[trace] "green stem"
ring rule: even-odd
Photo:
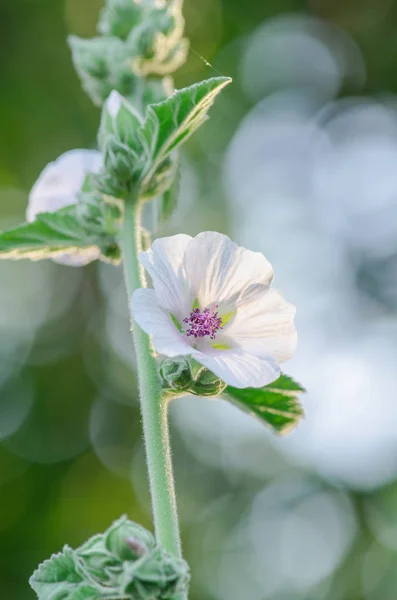
[[[134,322],[131,317],[139,380],[141,409],[148,470],[156,538],[159,544],[178,557],[181,557],[181,548],[172,465],[167,412],[167,402],[163,395],[149,336]],[[129,301],[134,291],[139,288],[146,287],[146,283],[144,273],[137,256],[141,250],[141,208],[138,199],[135,195],[125,202],[125,211],[123,239],[124,272]]]

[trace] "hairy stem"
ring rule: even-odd
[[[178,557],[181,557],[181,547],[172,467],[167,410],[167,402],[163,395],[149,337],[131,318],[131,324],[137,361],[140,392],[140,398],[144,437],[152,503],[156,539],[164,548]],[[123,240],[124,272],[129,302],[134,291],[139,288],[146,287],[144,272],[138,260],[138,256],[141,249],[141,209],[137,196],[132,196],[125,202],[125,212]]]

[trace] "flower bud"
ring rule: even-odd
[[[109,138],[113,138],[133,149],[137,146],[137,131],[142,123],[141,117],[132,104],[131,104],[115,90],[113,90],[106,101],[103,107],[98,137],[99,148],[104,149],[108,142]]]
[[[206,397],[217,396],[222,393],[226,386],[226,385],[223,381],[210,371],[205,368],[200,370],[197,377],[188,391],[194,395]]]
[[[127,520],[126,518],[121,518],[113,524],[107,532],[104,540],[106,549],[120,560],[136,560],[140,553],[135,550],[139,547],[148,550],[152,549],[155,544],[152,534],[144,528],[138,524]],[[134,540],[134,544],[131,544],[131,540]]]
[[[25,219],[29,222],[33,222],[40,213],[55,212],[71,205],[81,206],[78,202],[80,192],[88,175],[99,171],[102,164],[102,156],[98,151],[75,149],[63,154],[53,162],[49,163],[43,171],[31,190]],[[79,249],[72,252],[67,252],[56,256],[53,260],[58,263],[73,266],[82,266],[100,258],[100,251],[96,246],[88,251],[83,252]]]
[[[160,366],[159,372],[164,388],[169,389],[176,392],[188,390],[188,389],[192,383],[192,375],[188,359],[184,357],[178,357],[174,358],[168,358],[163,360]]]
[[[193,360],[188,357],[181,356],[173,358],[167,358],[163,360],[160,366],[159,373],[163,384],[163,388],[172,393],[186,392],[195,395],[206,397],[216,396],[222,393],[226,386],[225,383],[210,371]]]
[[[171,598],[177,593],[181,593],[187,590],[189,579],[189,568],[186,562],[164,551],[162,548],[157,547],[145,554],[137,562],[132,562],[124,563],[120,589],[124,595],[129,598],[139,600],[152,600]]]

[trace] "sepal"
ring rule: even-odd
[[[162,361],[159,368],[159,373],[164,391],[170,396],[177,395],[184,393],[205,397],[214,397],[220,395],[226,387],[225,383],[210,371],[198,363],[190,357],[179,356],[174,358],[167,358]]]

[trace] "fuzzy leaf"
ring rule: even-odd
[[[115,242],[113,237],[104,235],[86,225],[81,223],[77,213],[77,205],[72,205],[59,211],[51,213],[40,213],[34,222],[23,224],[7,231],[0,232],[0,259],[18,259],[29,258],[34,261],[46,258],[52,258],[66,252],[77,252],[81,254],[91,251],[93,247],[101,245],[105,246]]]
[[[124,563],[123,573],[120,588],[121,592],[126,594],[128,598],[140,600],[165,599],[169,599],[174,596],[177,592],[181,592],[186,589],[189,577],[186,563],[181,559],[179,559],[167,553],[162,548],[156,548],[135,562]]]
[[[114,596],[104,594],[96,588],[92,586],[83,584],[76,589],[72,591],[68,597],[64,600],[103,600],[107,599],[109,600],[114,599]]]
[[[98,134],[98,142],[99,148],[103,151],[109,136],[114,137],[120,142],[127,145],[130,149],[134,147],[136,143],[136,133],[142,122],[141,118],[135,107],[116,91],[112,91],[109,97],[105,103],[102,110],[100,127]]]
[[[68,42],[72,52],[73,63],[81,81],[84,90],[95,105],[100,106],[109,96],[114,88],[123,95],[134,94],[138,85],[136,77],[131,69],[129,53],[122,41],[115,37],[100,37],[88,39],[82,39],[72,35],[68,37]]]
[[[82,578],[76,569],[72,550],[66,545],[62,553],[54,555],[49,559],[43,562],[33,574],[29,582],[31,586],[41,600],[62,600],[70,597],[70,593],[80,585]]]
[[[262,388],[248,388],[240,389],[228,386],[225,391],[227,395],[227,399],[240,408],[249,413],[268,425],[276,432],[280,434],[284,434],[289,432],[298,425],[300,419],[304,416],[304,412],[298,400],[298,394],[306,391],[303,387],[289,376],[282,374],[276,381]]]
[[[187,39],[183,38],[184,28],[184,19],[182,13],[182,0],[175,0],[162,4],[153,2],[141,3],[143,10],[140,24],[133,27],[126,41],[132,57],[132,67],[134,72],[141,77],[145,78],[151,75],[163,76],[171,74],[176,70],[186,61],[189,45]]]
[[[159,217],[161,222],[165,221],[171,217],[176,208],[179,195],[180,187],[180,179],[181,179],[179,166],[177,166],[175,176],[173,181],[171,185],[163,194],[161,200],[160,209],[160,213]]]
[[[142,17],[143,7],[132,0],[107,0],[104,8],[102,9],[98,26],[98,32],[107,36],[115,36],[123,40],[125,40],[133,27],[139,23]]]
[[[148,186],[153,175],[169,154],[183,143],[206,121],[208,112],[216,97],[224,87],[230,83],[232,79],[225,77],[216,77],[193,85],[175,92],[173,96],[160,103],[148,106],[145,120],[138,132],[143,148],[141,179],[144,187]]]

